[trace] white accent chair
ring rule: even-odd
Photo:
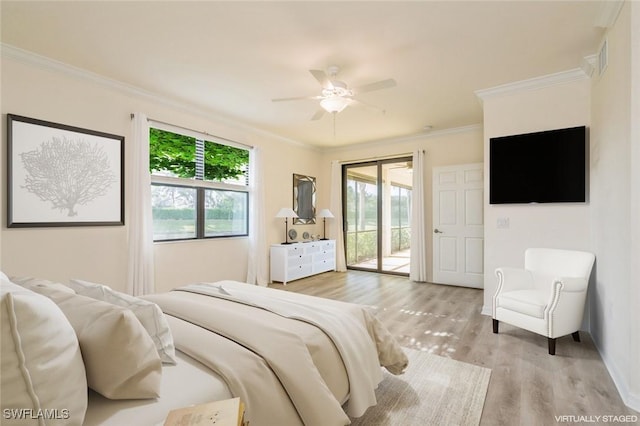
[[[571,334],[575,341],[580,341],[579,330],[582,321],[588,284],[595,257],[592,253],[578,251],[542,248],[530,248],[525,251],[525,260],[524,269],[502,267],[495,270],[498,282],[492,305],[493,333],[497,334],[500,321],[522,328],[547,337],[549,354],[555,355],[556,338]]]

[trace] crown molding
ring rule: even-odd
[[[505,84],[486,89],[478,90],[474,92],[479,99],[481,103],[485,100],[498,96],[515,93],[523,91],[534,90],[550,87],[556,85],[563,84],[588,79],[589,75],[581,68],[578,68],[561,72],[533,78]]]
[[[427,132],[404,136],[388,138],[352,144],[335,147],[327,147],[322,151],[326,153],[332,153],[357,149],[368,148],[380,146],[387,146],[390,144],[411,142],[418,140],[423,140],[427,138],[431,138],[480,130],[482,130],[482,124],[474,124],[472,125],[462,126],[458,127]]]
[[[209,119],[214,116],[216,121],[253,134],[278,140],[282,142],[311,150],[317,152],[333,152],[361,147],[382,145],[391,143],[408,142],[413,140],[471,131],[481,128],[479,124],[435,131],[402,137],[388,138],[336,147],[323,147],[290,139],[249,125],[224,116],[218,111],[198,107],[192,104],[165,97],[160,95],[120,81],[108,78],[99,74],[52,59],[5,43],[0,43],[0,49],[2,57],[11,59],[50,71],[58,72],[70,77],[91,82],[97,85],[129,95],[135,96],[173,109],[180,110],[193,115]]]
[[[584,57],[581,63],[580,67],[587,77],[592,77],[597,65],[599,54],[593,54]]]
[[[127,94],[131,94],[139,96],[158,102],[177,104],[177,102],[162,98],[155,94],[113,79],[108,78],[96,73],[55,60],[2,42],[0,45],[3,58],[4,57],[12,59],[50,71],[55,71],[66,75],[72,77],[92,82],[105,87],[123,92]]]
[[[598,14],[594,23],[595,27],[603,28],[607,29],[613,27],[619,15],[625,0],[609,0],[601,2],[600,10]]]
[[[126,94],[131,95],[174,109],[179,110],[200,117],[210,119],[213,115],[216,121],[228,126],[257,135],[275,139],[283,142],[317,151],[315,146],[281,136],[249,125],[225,116],[218,111],[202,108],[189,103],[168,98],[147,90],[77,67],[4,43],[0,43],[0,49],[2,57],[11,59],[50,71],[54,71],[76,79],[88,81],[97,85]]]

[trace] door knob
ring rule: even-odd
[[[434,228],[434,233],[438,234],[439,233],[443,233],[443,231],[441,231],[436,228],[435,230]]]

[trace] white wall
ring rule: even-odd
[[[595,283],[591,288],[591,334],[625,402],[636,409],[640,410],[640,336],[638,308],[640,304],[640,218],[639,196],[640,186],[640,128],[638,123],[640,115],[640,4],[627,1],[616,22],[605,36],[608,41],[608,65],[602,75],[593,77],[592,96],[591,167],[592,171],[592,246],[597,258]]]
[[[490,314],[491,299],[495,291],[496,281],[494,270],[500,266],[523,267],[525,249],[529,247],[547,247],[586,250],[590,249],[590,203],[551,204],[489,205],[489,181],[485,178],[485,252],[484,313]],[[581,79],[540,87],[496,93],[484,98],[484,144],[485,176],[489,176],[489,139],[495,137],[585,125],[590,126],[590,86],[586,76]],[[509,219],[509,228],[497,228],[497,220],[504,218]]]
[[[6,147],[6,114],[11,113],[125,136],[125,163],[130,153],[130,113],[142,112],[153,119],[209,133],[259,147],[264,155],[266,228],[268,244],[280,242],[284,237],[284,222],[273,217],[280,208],[292,205],[292,173],[316,176],[318,192],[317,207],[328,207],[330,190],[330,160],[337,159],[343,161],[355,161],[365,158],[409,153],[418,148],[427,149],[425,185],[427,200],[431,197],[431,167],[482,161],[482,131],[480,126],[433,133],[422,137],[349,147],[321,153],[316,149],[284,141],[274,136],[255,131],[190,106],[152,97],[147,94],[43,58],[20,52],[8,52],[3,49],[2,66],[2,138]],[[123,227],[6,228],[6,198],[2,184],[3,201],[0,237],[0,266],[7,274],[36,276],[64,282],[71,278],[81,278],[106,284],[124,291],[127,267],[127,213]],[[245,280],[247,265],[247,238],[233,238],[201,241],[155,243],[156,291],[163,291],[185,283],[226,279]],[[315,225],[294,225],[298,232],[321,233],[323,228],[320,223]],[[427,239],[431,241],[431,205],[427,209]],[[126,193],[125,209],[136,201],[134,194]],[[6,149],[0,159],[0,164],[5,165]],[[262,254],[267,257],[268,246]],[[328,227],[336,225],[328,221]]]
[[[485,280],[484,313],[490,314],[491,298],[495,290],[495,279],[492,272],[498,265],[521,266],[523,249],[532,245],[583,249],[596,253],[596,262],[590,284],[587,310],[589,331],[625,403],[636,411],[640,409],[640,278],[640,119],[640,2],[625,2],[616,22],[607,32],[609,64],[602,76],[595,74],[592,78],[559,83],[557,78],[547,79],[554,84],[535,90],[490,90],[484,93],[485,167],[488,172],[488,142],[491,137],[585,124],[589,126],[590,154],[590,180],[589,203],[580,205],[550,205],[492,206],[485,202]],[[498,218],[510,218],[510,229],[497,229],[495,225]],[[514,83],[514,88],[527,86]]]
[[[630,154],[631,164],[631,185],[630,189],[631,209],[631,257],[631,290],[627,298],[632,301],[640,301],[640,243],[640,191],[640,120],[636,119],[640,116],[640,6],[635,2],[631,7],[631,91],[631,150]],[[640,359],[640,311],[637,306],[632,304],[628,323],[631,340],[629,356],[629,367],[626,372],[629,393],[624,396],[626,403],[637,411],[640,411],[640,363],[632,361]]]
[[[473,163],[481,163],[483,159],[483,150],[482,127],[475,125],[464,128],[433,132],[423,136],[343,147],[338,149],[330,150],[323,154],[323,171],[327,174],[326,178],[329,182],[330,165],[332,160],[337,160],[343,163],[357,162],[366,159],[406,156],[416,150],[425,149],[424,181],[425,193],[425,214],[426,222],[425,226],[427,250],[427,280],[432,282],[432,171],[434,167]],[[327,205],[329,198],[329,192],[324,192],[321,201]],[[331,227],[341,226],[331,221],[327,221],[327,233]]]
[[[321,172],[316,150],[241,126],[212,113],[157,98],[43,58],[3,49],[1,85],[2,131],[3,150],[1,159],[3,203],[1,213],[2,228],[0,232],[0,265],[7,274],[35,276],[64,282],[71,278],[82,278],[106,284],[124,291],[127,271],[127,213],[124,226],[6,229],[5,163],[6,151],[6,114],[10,113],[125,136],[125,162],[130,158],[131,144],[130,113],[142,112],[151,118],[259,147],[264,155],[266,230],[268,243],[281,242],[284,232],[284,223],[274,217],[279,208],[292,205],[292,173],[316,176]],[[156,263],[156,289],[160,291],[194,281],[213,281],[223,279],[245,280],[247,268],[247,237],[186,242],[157,243],[155,247]],[[126,193],[125,209],[136,201],[135,195]],[[308,225],[309,232],[320,232],[319,226]],[[265,246],[261,254],[267,256],[269,248]],[[318,185],[321,189],[326,183],[319,179]]]

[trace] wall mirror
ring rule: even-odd
[[[293,174],[293,209],[299,217],[293,219],[293,224],[315,224],[316,196],[316,178],[314,177],[296,174]]]

